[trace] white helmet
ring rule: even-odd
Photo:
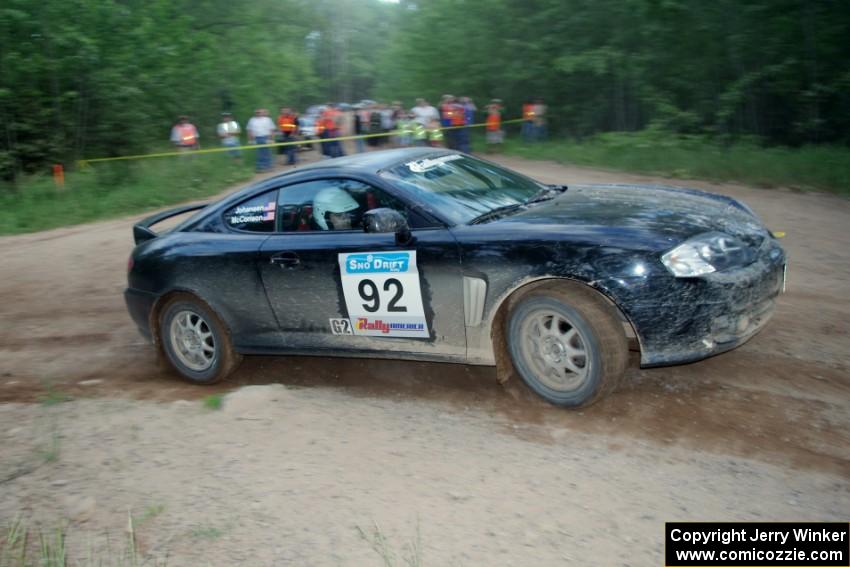
[[[326,217],[326,213],[338,214],[350,212],[359,209],[359,204],[344,190],[336,187],[332,187],[321,190],[314,199],[313,204],[313,216],[315,221],[322,230],[329,230]]]

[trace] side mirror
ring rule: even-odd
[[[407,221],[403,215],[395,210],[387,208],[378,208],[365,212],[363,220],[364,231],[368,233],[395,233],[397,243],[403,245],[408,244],[412,239],[412,235]]]

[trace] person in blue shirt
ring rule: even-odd
[[[475,113],[477,109],[472,100],[468,97],[460,97],[459,106],[462,110],[464,117],[464,123],[466,127],[461,128],[456,131],[456,135],[457,149],[467,153],[471,153],[471,147],[469,130],[469,126],[474,123]]]

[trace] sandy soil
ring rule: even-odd
[[[216,564],[380,565],[380,559],[354,529],[377,521],[397,550],[420,529],[425,565],[614,564],[659,565],[664,520],[848,520],[850,510],[850,202],[828,195],[660,179],[501,157],[502,163],[548,182],[625,182],[684,184],[745,199],[773,230],[785,231],[789,263],[788,289],[767,329],[738,350],[688,366],[640,370],[634,357],[625,387],[583,413],[562,411],[497,385],[493,369],[440,364],[289,357],[248,359],[231,382],[210,388],[188,386],[158,369],[151,348],[136,332],[124,308],[125,263],[132,246],[129,218],[0,239],[0,298],[0,423],[0,480],[27,472],[0,484],[0,525],[19,513],[37,525],[53,525],[67,517],[73,533],[120,535],[129,508],[136,517],[142,551],[152,557],[169,557],[168,565]],[[250,385],[273,385],[236,391],[219,412],[201,409],[201,397]],[[30,403],[68,395],[76,401],[52,405]]]

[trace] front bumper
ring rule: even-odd
[[[125,300],[130,316],[136,324],[141,334],[150,341],[152,339],[149,316],[158,297],[156,294],[131,288],[127,288],[124,293]]]
[[[632,297],[621,303],[634,327],[641,346],[641,366],[659,366],[692,362],[736,348],[762,330],[773,314],[777,297],[784,289],[786,257],[784,251],[772,238],[761,247],[758,261],[744,268],[688,279],[666,278],[662,281],[649,282],[644,286],[631,286]]]

